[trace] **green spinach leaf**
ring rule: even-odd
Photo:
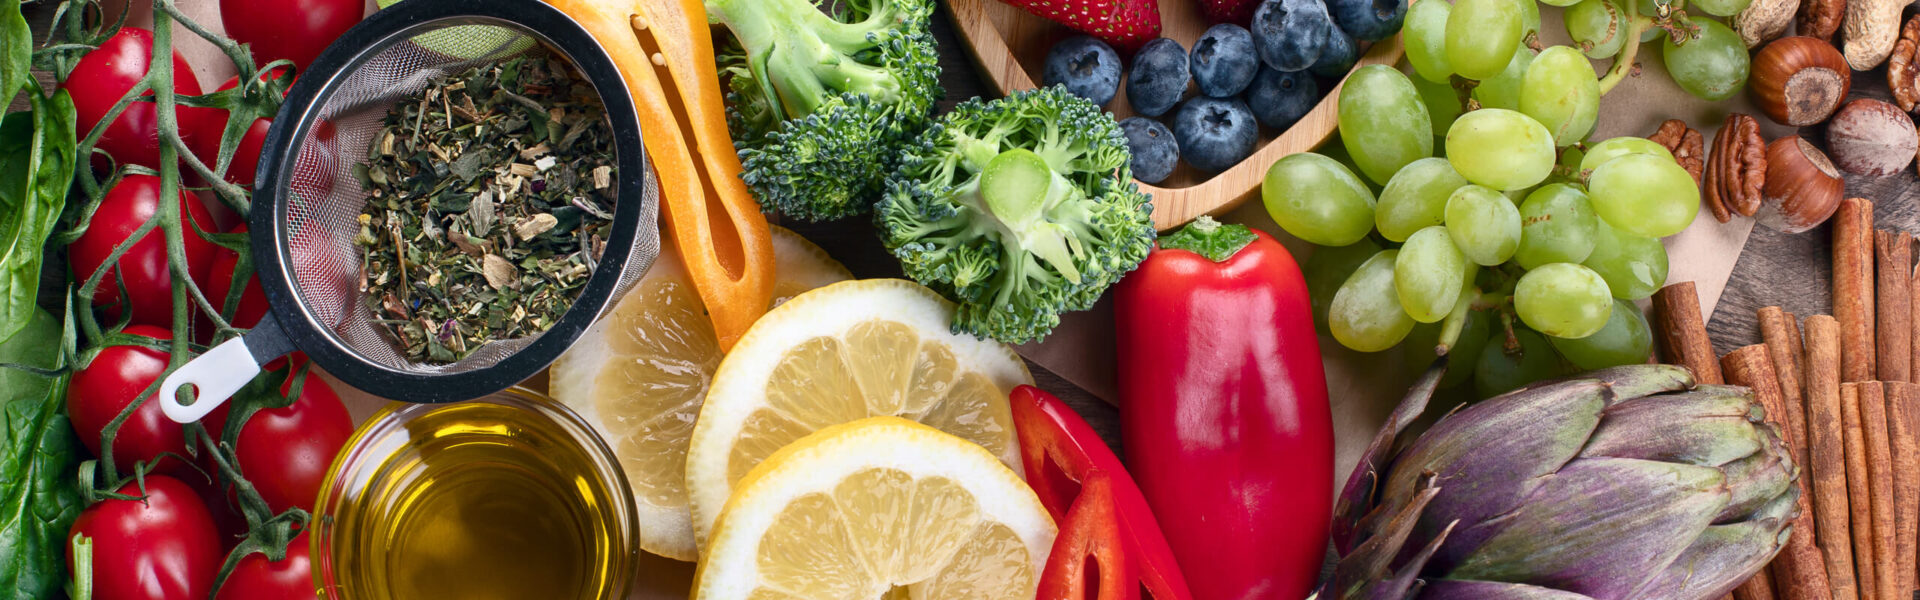
[[[37,82],[26,85],[33,110],[8,114],[0,122],[0,291],[0,338],[7,339],[21,329],[37,309],[36,303],[46,240],[60,217],[75,168],[76,119],[73,101],[64,89],[50,96],[42,94]]]
[[[0,598],[47,598],[59,596],[67,579],[65,563],[66,535],[82,507],[82,497],[75,475],[84,451],[63,410],[67,376],[52,377],[8,367],[0,367]],[[59,319],[35,307],[24,329],[0,343],[0,362],[51,370],[60,367],[63,330]]]
[[[29,77],[32,55],[33,37],[31,28],[21,12],[21,0],[0,0],[0,105],[5,105],[14,97]]]

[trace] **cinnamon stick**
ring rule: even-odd
[[[1875,355],[1875,322],[1873,234],[1873,203],[1861,198],[1848,198],[1841,203],[1832,219],[1833,225],[1833,312],[1842,329],[1842,381],[1857,382],[1872,380],[1876,376]]]
[[[1805,478],[1796,478],[1795,486],[1799,487],[1798,502],[1800,507],[1787,543],[1770,565],[1776,596],[1787,600],[1824,600],[1831,597],[1832,591],[1828,580],[1823,557],[1814,539],[1815,522]],[[1770,346],[1758,343],[1738,349],[1722,357],[1722,369],[1728,383],[1749,387],[1766,412],[1766,419],[1782,431],[1784,440],[1797,456],[1800,452],[1804,434],[1795,434],[1787,417],[1788,412],[1779,377],[1774,368]]]
[[[1702,384],[1720,384],[1724,382],[1717,359],[1706,330],[1694,282],[1681,282],[1665,286],[1654,294],[1652,298],[1660,337],[1666,362],[1687,367],[1693,372],[1696,382]]]
[[[1909,298],[1910,310],[1909,315],[1910,333],[1910,375],[1914,375],[1908,381],[1920,381],[1920,376],[1913,373],[1914,366],[1920,365],[1920,343],[1911,343],[1914,340],[1920,340],[1920,303],[1912,300],[1920,295],[1920,272],[1911,273],[1909,284]]]
[[[1856,577],[1850,523],[1850,495],[1847,471],[1849,460],[1840,375],[1841,368],[1839,326],[1833,317],[1818,314],[1805,321],[1805,338],[1807,373],[1806,388],[1809,460],[1805,467],[1812,484],[1816,542],[1822,548],[1834,600],[1859,600],[1863,597]]]
[[[1894,547],[1896,507],[1893,500],[1894,478],[1886,408],[1886,385],[1880,382],[1861,383],[1858,401],[1866,449],[1871,531],[1873,549],[1876,598],[1880,600],[1911,600],[1900,597],[1899,576],[1896,570],[1896,552]]]
[[[1864,383],[1844,383],[1841,388],[1841,414],[1845,435],[1845,442],[1850,526],[1857,586],[1861,600],[1878,600],[1875,556],[1874,551],[1869,465],[1870,460],[1861,410]]]
[[[1801,385],[1803,400],[1807,378],[1807,357],[1804,347],[1803,340],[1804,340],[1799,318],[1793,312],[1784,312],[1788,333],[1788,339],[1795,365],[1795,377]]]
[[[1776,597],[1767,573],[1763,571],[1751,577],[1732,592],[1732,599],[1737,600],[1772,600]]]
[[[1912,236],[1906,232],[1876,231],[1874,248],[1876,281],[1875,297],[1876,305],[1876,359],[1878,379],[1884,382],[1912,382],[1912,308],[1911,304]]]
[[[1808,460],[1804,389],[1802,382],[1802,356],[1799,352],[1800,341],[1791,315],[1776,306],[1758,309],[1757,314],[1764,342],[1777,377],[1784,406],[1781,425],[1787,433],[1795,464],[1805,470]]]
[[[1914,403],[1920,400],[1920,387],[1909,382],[1887,383],[1886,409],[1892,455],[1894,516],[1895,582],[1898,597],[1909,598],[1916,587],[1916,566],[1920,564],[1920,540],[1916,540],[1916,523],[1920,518],[1920,470],[1920,430],[1920,411],[1916,411]]]

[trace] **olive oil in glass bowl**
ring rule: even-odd
[[[591,428],[563,406],[543,396],[516,387],[475,401],[441,405],[397,403],[364,423],[336,459],[314,514],[312,541],[316,583],[323,597],[334,600],[390,600],[426,598],[459,598],[468,600],[536,598],[614,600],[628,596],[639,550],[630,491],[613,453],[593,434]]]

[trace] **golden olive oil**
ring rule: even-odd
[[[327,557],[318,579],[329,597],[345,600],[391,600],[432,598],[491,599],[618,599],[626,594],[634,553],[629,493],[619,472],[599,443],[578,438],[589,430],[548,400],[524,398],[511,402],[478,401],[433,407],[405,406],[374,418],[340,459],[323,497],[315,553]]]

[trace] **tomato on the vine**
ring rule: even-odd
[[[117,319],[121,300],[114,270],[124,279],[132,308],[132,323],[170,328],[174,320],[172,283],[164,232],[157,225],[143,238],[134,243],[113,267],[108,270],[95,290],[93,304]],[[83,281],[106,262],[114,249],[160,210],[160,177],[130,173],[108,191],[88,225],[87,231],[68,247],[75,281]],[[203,231],[217,231],[216,222],[198,197],[183,190],[179,194],[180,212],[191,220],[182,222],[184,257],[194,281],[205,281],[218,246],[204,239],[192,229],[196,226]]]
[[[240,256],[236,253],[223,247],[216,251],[205,290],[209,303],[221,310],[231,291]],[[249,275],[230,323],[233,327],[248,329],[254,328],[269,310],[258,276]],[[228,233],[248,233],[248,227],[242,223]]]
[[[238,144],[223,178],[228,182],[244,186],[252,186],[266,136],[271,128],[271,119],[257,118],[245,131]],[[192,145],[195,154],[211,169],[215,167],[229,112],[222,110],[213,110],[207,118],[202,119]],[[224,91],[238,87],[239,80],[236,74],[218,87],[213,92]],[[270,73],[262,72],[261,78],[271,77]]]
[[[317,372],[309,371],[304,380],[299,398],[287,407],[261,410],[254,413],[241,429],[234,449],[241,474],[254,486],[273,512],[278,513],[295,506],[311,512],[333,460],[353,432],[353,421],[343,403]],[[222,436],[226,428],[230,405],[222,405],[202,420],[211,435]],[[296,357],[290,362],[292,370],[280,389],[282,394],[290,393],[294,379],[304,360]]]
[[[292,61],[297,69],[302,71],[330,44],[363,18],[365,6],[362,0],[220,0],[221,20],[225,31],[237,41],[248,45],[257,64],[264,65],[271,60],[286,59]]]
[[[314,583],[311,573],[310,549],[307,533],[303,531],[292,538],[281,561],[270,561],[265,555],[256,553],[242,557],[218,591],[215,600],[311,600],[315,595]]]
[[[163,474],[144,477],[144,499],[105,499],[84,509],[76,519],[67,538],[82,534],[91,540],[91,562],[92,597],[97,600],[202,600],[209,597],[223,562],[216,533],[206,508],[185,483]],[[115,493],[138,497],[143,494],[138,480],[123,484]],[[72,568],[72,550],[67,551],[68,567]]]
[[[153,33],[148,29],[127,26],[79,61],[63,85],[74,100],[78,135],[83,138],[104,119],[113,106],[145,76],[152,60]],[[135,164],[159,169],[160,139],[155,105],[150,102],[133,102],[106,128],[96,145],[122,164]],[[176,96],[200,95],[202,91],[191,68],[177,50],[173,53],[174,91]],[[176,105],[176,114],[183,141],[192,142],[207,110]]]
[[[72,375],[66,398],[66,406],[76,433],[94,456],[101,456],[101,431],[121,412],[166,371],[169,357],[166,353],[142,346],[122,345],[105,347],[89,364]],[[185,468],[181,459],[172,456],[162,457],[163,453],[185,456],[186,445],[183,427],[165,417],[159,402],[149,397],[118,428],[113,445],[113,456],[116,470],[127,474],[136,461],[149,462],[158,458],[161,472]],[[122,333],[160,340],[173,339],[169,330],[143,325],[132,325]]]

